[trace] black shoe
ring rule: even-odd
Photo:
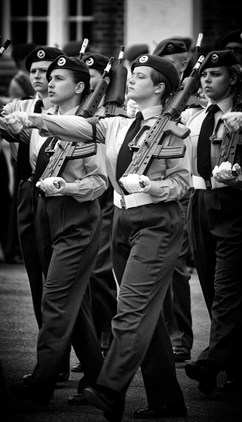
[[[69,377],[69,371],[65,372],[61,372],[58,374],[56,382],[59,383],[63,383],[68,381]],[[32,374],[27,374],[23,376],[23,382],[25,385],[29,385],[32,379]]]
[[[173,349],[173,355],[176,363],[177,362],[183,362],[187,360],[190,360],[191,358],[190,352],[186,352],[180,351]]]
[[[227,379],[224,384],[222,384],[219,388],[218,386],[218,391],[224,393],[234,393],[241,392],[242,390],[242,384],[236,379]]]
[[[72,372],[80,373],[83,372],[81,363],[80,362],[74,365],[73,366],[71,369],[71,373]]]
[[[10,386],[9,391],[16,397],[22,400],[31,400],[32,404],[37,405],[35,406],[45,407],[49,405],[50,398],[42,394],[37,393],[33,388],[32,386],[23,384],[19,384],[14,384]]]
[[[71,405],[76,405],[81,406],[89,404],[83,393],[78,393],[78,394],[71,396],[68,399],[68,404]]]
[[[185,369],[186,375],[190,378],[194,380],[199,381],[198,389],[205,394],[212,395],[216,388],[216,380],[218,371],[216,370],[211,365],[204,361],[205,362],[192,362],[185,365]]]
[[[111,390],[107,392],[108,389],[101,389],[101,388],[97,390],[90,387],[84,389],[84,394],[89,404],[99,409],[104,411],[104,416],[108,421],[113,422],[121,422],[124,410],[124,400],[121,399],[116,392],[111,393]]]
[[[133,418],[136,419],[152,419],[170,417],[180,417],[187,416],[187,410],[184,404],[180,405],[176,404],[169,404],[156,408],[152,408],[148,407],[143,409],[138,410],[133,414]]]

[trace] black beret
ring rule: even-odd
[[[201,66],[199,71],[200,75],[206,68],[220,67],[227,66],[238,65],[239,63],[235,55],[232,50],[219,50],[217,51],[212,51],[208,53]]]
[[[135,67],[140,66],[147,66],[152,68],[158,71],[159,72],[167,79],[168,85],[167,87],[170,91],[171,92],[177,89],[180,83],[180,79],[177,71],[174,65],[169,61],[161,57],[154,55],[142,55],[137,58],[133,62],[131,66],[131,71],[133,71]]]
[[[49,66],[47,70],[46,75],[47,80],[49,80],[50,76],[51,73],[53,69],[66,69],[74,71],[77,73],[80,73],[80,79],[82,78],[83,74],[85,74],[90,75],[88,67],[84,61],[76,57],[67,57],[67,56],[62,54],[62,55],[57,57]]]
[[[132,63],[137,57],[143,54],[149,54],[149,48],[147,44],[136,44],[132,45],[124,50],[124,59],[125,59]]]
[[[33,62],[44,61],[51,61],[51,62],[59,56],[59,55],[63,54],[63,51],[59,49],[54,47],[38,46],[28,55],[25,61],[25,66],[28,71],[30,71],[31,65]]]
[[[152,54],[155,55],[162,57],[161,56],[174,54],[187,52],[187,48],[185,42],[179,39],[171,38],[163,40],[162,40],[155,48]]]
[[[101,54],[97,53],[88,53],[90,54],[85,54],[82,59],[84,59],[83,60],[89,68],[94,69],[100,72],[102,74],[106,66],[109,61],[109,58]]]
[[[217,49],[225,49],[228,43],[234,42],[237,43],[242,44],[242,30],[235,30],[230,32],[229,32],[219,38],[216,45]]]

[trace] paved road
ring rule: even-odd
[[[25,270],[22,265],[7,265],[0,262],[0,355],[6,387],[18,381],[23,375],[31,372],[35,363],[35,355],[36,339],[38,331],[33,313],[28,282]],[[4,393],[1,392],[0,414],[2,422],[99,422],[104,421],[100,412],[87,406],[81,408],[68,405],[67,400],[70,394],[75,394],[80,375],[71,373],[69,381],[65,384],[59,386],[49,407],[45,410],[32,406],[28,401],[24,402],[16,399],[9,393],[4,401]],[[167,418],[162,420],[166,422],[242,422],[242,394],[224,394],[217,392],[211,397],[206,396],[199,392],[196,382],[191,380],[186,377],[183,364],[177,364],[177,375],[184,393],[189,415],[185,418]],[[192,356],[193,360],[202,348],[207,344],[209,325],[209,319],[202,296],[196,273],[191,276],[193,327],[195,336]],[[140,372],[138,372],[131,384],[128,391],[123,422],[133,421],[132,414],[134,410],[146,405],[146,400]],[[71,364],[77,363],[73,352],[71,358]],[[225,374],[221,373],[219,383],[223,380]],[[7,416],[3,417],[3,410],[7,411]]]

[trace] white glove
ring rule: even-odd
[[[150,190],[151,184],[150,180],[147,176],[134,174],[128,174],[127,176],[123,177],[120,178],[120,182],[126,191],[130,193],[135,193],[142,192],[146,193]]]
[[[228,112],[223,115],[222,118],[225,124],[229,131],[234,132],[238,131],[242,126],[242,112]]]
[[[19,134],[22,131],[23,127],[23,126],[19,119],[15,118],[17,117],[12,114],[10,114],[5,116],[5,120],[10,131],[15,134]]]
[[[9,128],[12,132],[16,134],[20,133],[22,129],[26,127],[30,127],[32,124],[28,119],[28,114],[27,112],[15,111],[15,112],[8,114],[5,116],[5,120]]]
[[[36,184],[36,186],[44,192],[46,196],[57,196],[62,195],[66,192],[67,186],[66,187],[66,182],[63,178],[59,177],[49,177],[43,180],[39,180]]]
[[[223,183],[227,185],[233,184],[241,172],[241,168],[239,164],[235,164],[232,166],[230,162],[226,161],[228,162],[222,162],[219,166],[215,166],[212,173],[214,177],[218,182]]]

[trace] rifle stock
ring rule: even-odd
[[[124,46],[121,46],[117,63],[113,68],[111,74],[111,80],[104,99],[105,113],[106,116],[127,115],[123,107],[125,100],[125,96],[127,76],[127,69],[123,64]]]
[[[185,148],[184,144],[179,147],[163,146],[162,143],[168,134],[173,134],[182,139],[186,138],[191,131],[187,128],[182,128],[176,125],[182,111],[184,110],[189,99],[192,94],[197,83],[199,69],[205,57],[201,55],[192,70],[190,76],[184,79],[180,86],[170,98],[167,103],[161,115],[160,115],[155,123],[149,130],[144,141],[136,153],[127,169],[123,175],[124,176],[135,173],[140,175],[146,173],[151,163],[152,159],[171,158],[180,158],[184,156],[185,152]],[[138,147],[131,147],[134,151]],[[146,126],[141,130],[147,130]],[[138,132],[138,137],[141,135]]]

